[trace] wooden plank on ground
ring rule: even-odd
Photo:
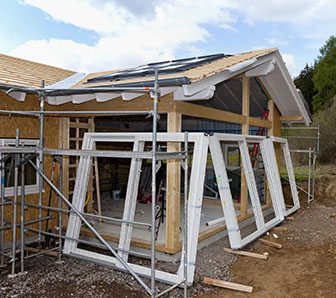
[[[205,277],[203,281],[205,284],[212,285],[233,290],[246,292],[250,293],[253,291],[253,287],[239,284],[225,281],[209,278]]]
[[[25,251],[29,251],[32,252],[37,253],[41,252],[47,255],[54,256],[58,256],[58,252],[54,251],[50,251],[36,248],[30,247],[25,247],[24,249]]]
[[[281,249],[282,247],[282,245],[268,240],[262,239],[258,239],[259,242],[269,246],[274,247],[278,249]]]
[[[235,254],[244,256],[253,257],[255,258],[267,260],[267,256],[262,254],[255,253],[243,251],[235,251],[231,249],[227,248],[224,248],[224,252],[225,250],[226,252]]]
[[[286,217],[285,219],[289,221],[294,221],[294,217]]]
[[[274,227],[270,230],[275,231],[286,231],[289,229],[286,227]]]

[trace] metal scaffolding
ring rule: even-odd
[[[307,206],[309,207],[312,202],[313,202],[315,193],[315,184],[316,162],[319,151],[320,143],[320,127],[318,126],[316,127],[293,126],[289,127],[282,127],[283,130],[298,132],[293,135],[283,137],[289,140],[303,140],[312,141],[313,144],[306,149],[291,149],[290,152],[297,154],[308,154],[308,174],[300,174],[300,176],[307,176],[307,186],[303,185],[297,185],[297,190],[301,191],[307,195]],[[300,131],[310,131],[315,134],[312,136],[304,136],[300,135]],[[288,179],[284,177],[280,177],[285,180],[288,181]]]
[[[1,228],[0,267],[5,266],[5,257],[9,258],[12,266],[10,277],[15,277],[16,255],[20,251],[20,261],[21,267],[20,274],[25,274],[24,267],[26,245],[31,244],[25,240],[25,233],[29,231],[39,234],[37,238],[33,243],[39,243],[38,251],[29,257],[40,255],[51,251],[41,249],[41,245],[45,236],[50,236],[58,238],[58,247],[51,249],[57,251],[58,262],[61,262],[63,241],[74,241],[95,247],[108,249],[121,265],[119,268],[131,274],[151,297],[159,297],[179,286],[184,286],[184,297],[188,297],[187,290],[188,286],[187,279],[188,269],[187,262],[184,261],[183,278],[165,290],[159,293],[157,289],[155,272],[156,260],[155,237],[156,195],[156,175],[157,161],[171,159],[183,161],[184,175],[184,209],[183,246],[182,257],[187,261],[188,245],[188,198],[188,159],[188,133],[184,133],[184,150],[179,152],[163,153],[157,151],[157,131],[159,91],[157,70],[155,70],[155,81],[154,88],[134,88],[130,87],[118,88],[82,88],[77,91],[81,93],[127,91],[153,94],[153,110],[149,111],[48,111],[44,111],[45,99],[48,94],[65,95],[69,92],[73,93],[77,89],[52,90],[44,88],[44,81],[41,88],[30,88],[12,87],[7,89],[7,94],[16,91],[38,95],[40,104],[40,111],[12,111],[0,110],[0,113],[35,116],[40,119],[40,135],[38,148],[26,148],[20,147],[20,137],[19,132],[17,128],[15,147],[0,148],[1,180]],[[152,190],[151,213],[151,224],[85,213],[81,211],[62,194],[62,174],[63,156],[81,156],[87,159],[100,156],[118,158],[129,158],[133,160],[152,159]],[[62,143],[59,149],[44,148],[44,115],[59,115],[96,115],[148,115],[153,117],[152,141],[152,152],[133,151],[69,150],[62,149]],[[117,222],[130,225],[139,225],[151,227],[151,252],[149,256],[129,249],[114,248],[106,241],[89,221],[88,218],[94,218],[107,221]],[[100,240],[100,244],[73,238],[62,234],[62,218],[65,213],[74,215],[91,230],[94,235]],[[38,172],[39,182],[39,197],[38,204],[30,204],[25,202],[24,186],[25,184],[24,177],[25,168],[29,164]],[[151,261],[150,272],[150,286],[147,285],[120,254],[120,252],[141,257],[149,257]],[[44,155],[53,155],[59,163],[59,184],[58,188],[44,173]],[[5,161],[14,156],[14,195],[12,201],[5,197]],[[56,193],[59,200],[59,207],[43,206],[43,183],[47,184]],[[42,222],[55,219],[54,215],[42,217],[42,210],[58,212],[58,234],[42,230]],[[4,246],[4,232],[7,228],[12,230],[12,245],[10,253]],[[25,220],[25,211],[27,207],[38,208],[38,218],[33,220]],[[13,212],[13,219],[11,223],[6,223],[4,217],[4,207],[11,204]],[[20,227],[20,247],[18,250],[16,228]],[[21,212],[20,221],[17,217],[17,209],[19,205]],[[38,223],[38,230],[29,226],[34,223]],[[62,209],[64,202],[70,209]],[[37,158],[38,166],[31,160]]]

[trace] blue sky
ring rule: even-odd
[[[307,6],[307,0],[257,0],[253,1],[243,0],[145,0],[2,0],[0,14],[0,53],[11,55],[77,71],[90,72],[136,66],[145,63],[163,60],[216,53],[236,53],[263,48],[278,47],[292,76],[297,75],[306,63],[312,64],[319,53],[319,49],[328,37],[335,34],[336,22],[334,15],[336,8],[336,1],[332,0],[313,1]]]

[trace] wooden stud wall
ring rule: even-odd
[[[64,149],[73,149],[80,150],[83,139],[84,132],[94,132],[94,117],[76,117],[74,118],[62,118],[61,125],[60,129],[61,129],[62,136],[61,136]],[[65,157],[63,161],[63,187],[65,196],[71,200],[73,193],[76,176],[76,173],[79,160],[79,157]],[[91,212],[93,208],[93,168],[91,171],[88,189],[88,196],[90,196],[87,207],[87,211]]]

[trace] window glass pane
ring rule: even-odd
[[[14,157],[5,162],[5,186],[8,187],[13,187],[14,185],[15,166]],[[25,169],[25,186],[32,185],[36,185],[37,183],[36,176],[36,172],[32,165],[30,164],[26,164]],[[21,168],[19,168],[18,185],[21,186]],[[35,157],[31,160],[36,164],[36,157]]]
[[[228,147],[227,165],[227,167],[236,168],[236,167],[240,167],[240,152],[238,147]]]

